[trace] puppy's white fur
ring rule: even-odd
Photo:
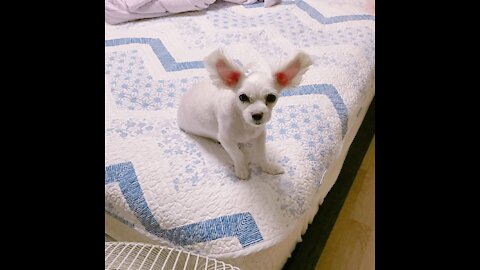
[[[184,95],[180,103],[177,118],[180,128],[188,133],[213,139],[219,141],[233,161],[236,176],[241,179],[247,179],[249,175],[248,165],[242,152],[239,147],[239,143],[252,143],[257,153],[259,164],[264,172],[271,174],[279,174],[284,173],[283,168],[277,164],[268,160],[265,149],[266,139],[266,132],[265,125],[271,118],[272,110],[278,100],[281,91],[286,88],[298,86],[302,76],[313,62],[308,55],[302,52],[297,53],[291,60],[286,62],[273,72],[269,70],[254,70],[247,75],[243,69],[238,66],[226,55],[222,49],[217,49],[204,59],[205,66],[210,75],[210,80],[203,81],[195,86]],[[273,95],[275,100],[270,96],[268,101],[268,95]]]

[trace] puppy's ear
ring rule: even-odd
[[[281,66],[278,70],[274,71],[273,77],[274,79],[274,85],[277,90],[280,91],[286,88],[298,86],[300,84],[303,74],[308,70],[309,66],[313,64],[313,62],[310,57],[306,53],[302,52],[298,52],[292,59]]]
[[[203,60],[206,68],[210,75],[210,77],[215,85],[219,87],[224,87],[229,89],[236,90],[240,85],[245,76],[242,69],[238,66],[226,56],[221,48],[219,48],[213,52]]]

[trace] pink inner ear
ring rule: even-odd
[[[300,62],[301,61],[297,60],[296,61],[289,65],[285,70],[278,72],[275,74],[277,82],[280,86],[287,86],[291,81],[298,73],[300,69]]]
[[[288,83],[288,79],[286,78],[286,74],[282,72],[278,72],[277,74],[276,72],[276,79],[278,84],[282,86],[286,86]]]
[[[223,60],[219,60],[216,64],[216,68],[219,75],[222,80],[226,85],[230,87],[234,87],[238,82],[240,78],[240,72],[234,70],[229,67],[228,66]]]

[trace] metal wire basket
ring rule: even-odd
[[[239,268],[215,259],[179,250],[161,246],[142,243],[128,242],[105,242],[105,269],[158,270],[220,270],[240,270]]]

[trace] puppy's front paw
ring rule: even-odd
[[[235,166],[235,174],[238,178],[243,179],[247,179],[249,175],[249,171],[247,166]]]
[[[285,172],[284,170],[281,166],[274,163],[267,162],[269,163],[262,164],[261,167],[263,171],[269,174],[275,175],[279,174],[283,174]]]

